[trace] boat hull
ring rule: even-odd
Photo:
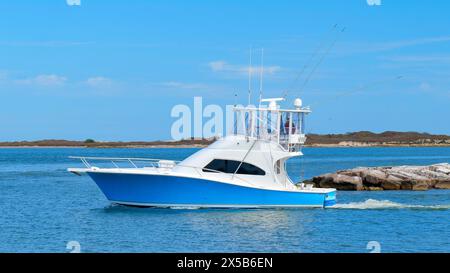
[[[89,175],[95,182],[109,201],[120,204],[126,205],[150,207],[197,207],[238,208],[281,207],[325,207],[335,205],[335,191],[323,192],[312,192],[302,191],[296,192],[290,191],[270,190],[241,186],[220,182],[197,178],[160,175],[128,174],[88,172]]]

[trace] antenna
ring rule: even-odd
[[[262,48],[261,51],[261,61],[260,78],[260,82],[259,99],[259,105],[261,105],[262,96],[263,86],[263,81],[264,65],[264,48]]]
[[[250,105],[251,101],[251,84],[252,68],[252,47],[250,47],[249,65],[248,78],[248,105]]]

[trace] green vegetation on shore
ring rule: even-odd
[[[306,146],[330,146],[347,147],[382,146],[450,146],[450,136],[446,135],[434,135],[426,133],[408,132],[399,132],[389,131],[381,133],[376,133],[365,131],[342,134],[328,134],[324,135],[316,134],[308,134]],[[58,140],[50,139],[48,140],[0,142],[0,147],[81,147],[104,148],[133,147],[202,147],[212,143],[215,139],[191,139],[176,141],[133,141],[127,142],[113,141],[97,141],[93,139],[87,139],[84,141]]]
[[[381,133],[375,133],[367,131],[361,131],[359,132],[355,132],[343,134],[329,134],[325,135],[313,134],[308,134],[307,145],[316,146],[395,146],[450,146],[450,135],[435,135],[427,133],[409,132],[404,132],[388,131]]]
[[[213,140],[203,139],[172,141],[132,141],[128,142],[114,141],[96,141],[92,139],[88,139],[84,141],[61,140],[51,139],[46,140],[26,141],[0,142],[0,147],[77,147],[100,148],[140,147],[170,147],[172,146],[177,147],[204,146],[210,144]]]

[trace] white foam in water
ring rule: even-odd
[[[200,209],[200,207],[196,206],[173,206],[169,207],[170,209],[181,210],[193,210]]]
[[[450,205],[415,205],[403,204],[394,202],[387,200],[380,200],[368,199],[363,202],[354,202],[343,204],[337,204],[329,208],[342,209],[405,209],[403,208],[410,209],[450,209]]]

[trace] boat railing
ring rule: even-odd
[[[69,158],[74,159],[78,159],[88,168],[93,167],[91,163],[93,161],[102,161],[111,163],[115,168],[120,168],[119,162],[125,162],[129,164],[133,168],[141,168],[138,166],[147,167],[152,167],[159,168],[161,163],[167,163],[172,162],[176,164],[180,163],[182,161],[170,160],[159,159],[141,158],[126,158],[104,157],[91,157],[73,156],[69,156]],[[144,164],[144,166],[141,165]]]
[[[102,162],[104,163],[108,162],[114,167],[112,168],[120,169],[119,162],[126,162],[131,169],[148,168],[153,168],[157,171],[168,171],[176,167],[183,167],[193,169],[200,175],[198,176],[203,176],[203,172],[224,174],[245,182],[251,184],[250,182],[242,178],[229,173],[222,172],[217,170],[196,166],[192,166],[181,164],[180,165],[181,161],[175,160],[159,159],[141,158],[126,158],[104,157],[93,157],[73,156],[69,156],[69,158],[74,159],[78,159],[89,169],[93,168],[98,167],[91,164],[92,161]]]
[[[311,112],[310,107],[298,107],[295,109],[280,109],[279,107],[275,106],[267,108],[262,106],[258,107],[251,107],[253,106],[244,107],[238,106],[233,108],[234,112],[234,126],[231,134],[236,135],[242,135],[260,140],[275,142],[281,145],[283,149],[289,152],[295,152],[299,151],[306,141],[305,126],[305,116]]]

